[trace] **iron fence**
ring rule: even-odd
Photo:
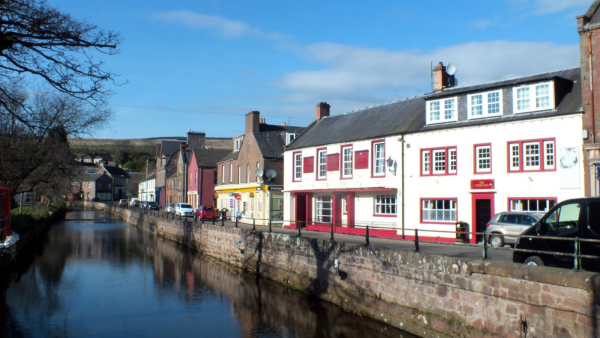
[[[488,242],[490,235],[484,232],[433,230],[414,228],[401,228],[397,226],[393,227],[388,225],[392,223],[378,222],[353,222],[353,226],[343,223],[324,222],[318,219],[313,219],[308,221],[283,221],[284,224],[295,224],[295,226],[287,229],[296,230],[300,237],[303,231],[318,232],[329,232],[330,240],[334,241],[336,234],[364,237],[364,243],[369,246],[372,238],[380,238],[408,242],[413,242],[414,252],[420,252],[420,242],[457,246],[479,247],[481,251],[481,260],[490,259],[489,254],[490,246]],[[541,255],[552,255],[573,258],[573,268],[581,271],[581,259],[600,259],[600,256],[581,253],[581,243],[595,243],[600,244],[600,240],[564,237],[521,235],[511,235],[507,237],[516,238],[518,242],[521,238],[573,242],[573,252],[568,252],[526,249],[511,247],[494,247],[493,250],[503,250]],[[147,214],[155,217],[182,220],[203,224],[210,223],[214,225],[226,226],[224,218],[211,218],[205,219],[194,216],[183,216],[161,210],[149,210],[136,207],[128,208],[135,212]],[[251,229],[256,231],[256,221],[265,221],[268,233],[273,231],[272,220],[268,219],[252,218],[243,224],[253,225]],[[403,232],[402,238],[393,238],[372,234],[377,230]],[[468,242],[458,243],[451,243],[440,239],[457,238],[468,239]],[[233,227],[238,229],[240,221],[237,217],[233,223]],[[471,243],[471,238],[477,238],[481,237],[481,242]],[[430,238],[426,241],[421,241],[418,236]],[[353,229],[353,232],[340,231],[344,229]],[[431,232],[435,236],[426,236]],[[440,236],[440,234],[446,234],[451,236]],[[430,240],[435,237],[439,240]]]

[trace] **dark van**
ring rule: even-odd
[[[573,256],[560,255],[556,253],[575,254],[575,238],[584,239],[598,240],[599,242],[579,242],[579,255],[600,255],[600,197],[567,200],[558,204],[551,209],[533,226],[522,234],[515,244],[515,249],[519,249],[551,252],[553,253],[524,252],[514,251],[513,256],[513,262],[542,266],[555,266],[569,268],[574,268],[575,260]],[[600,271],[600,259],[580,258],[580,267],[586,270]],[[526,237],[528,236],[540,236],[540,238]],[[560,240],[550,238],[555,237],[560,238]]]

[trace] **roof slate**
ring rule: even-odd
[[[72,181],[75,182],[86,182],[95,181],[104,175],[104,174],[95,173],[93,174],[80,174],[73,177]]]
[[[129,177],[128,173],[122,168],[121,168],[114,166],[110,166],[104,165],[102,166],[106,171],[106,172],[112,176],[120,176]]]
[[[286,146],[285,133],[300,133],[306,129],[304,127],[288,126],[261,124],[259,131],[253,132],[253,134],[263,158],[282,158],[285,145]]]
[[[580,72],[579,68],[564,70],[487,84],[454,89],[435,94],[425,95],[410,99],[372,107],[352,113],[327,117],[312,123],[287,149],[297,149],[367,139],[374,139],[394,135],[441,129],[445,129],[512,121],[576,113],[581,112],[581,99]],[[548,79],[559,79],[573,84],[569,91],[557,104],[556,110],[552,110],[514,115],[506,115],[498,117],[437,124],[427,126],[425,116],[426,100],[451,95],[463,95],[501,87],[505,87],[545,80]]]
[[[238,157],[239,151],[235,151],[230,153],[219,161],[217,162],[221,162],[231,160],[236,160]]]
[[[212,149],[201,149],[195,150],[195,156],[198,167],[216,167],[216,163],[219,162],[230,153],[230,149],[221,149],[216,148]]]

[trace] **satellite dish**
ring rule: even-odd
[[[271,169],[270,169],[266,171],[266,175],[269,180],[270,180],[276,177],[276,173],[275,170]]]
[[[262,177],[264,173],[264,170],[261,168],[256,168],[255,171],[255,176],[260,177]]]
[[[456,67],[452,64],[448,64],[446,68],[446,71],[448,75],[454,75],[456,72]]]

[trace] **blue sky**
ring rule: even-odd
[[[593,0],[398,1],[388,0],[372,1],[231,1],[209,0],[202,1],[108,0],[99,1],[49,0],[49,4],[80,19],[84,18],[104,29],[120,32],[123,38],[119,55],[106,58],[106,69],[120,75],[116,81],[127,84],[113,87],[115,94],[110,101],[115,118],[108,126],[92,135],[97,138],[137,138],[185,135],[188,129],[206,132],[208,137],[231,137],[244,133],[244,114],[255,109],[272,124],[283,122],[306,127],[314,118],[316,102],[329,102],[333,116],[381,103],[430,92],[430,62],[455,63],[460,86],[469,85],[578,66],[579,52],[575,16],[584,14]]]

